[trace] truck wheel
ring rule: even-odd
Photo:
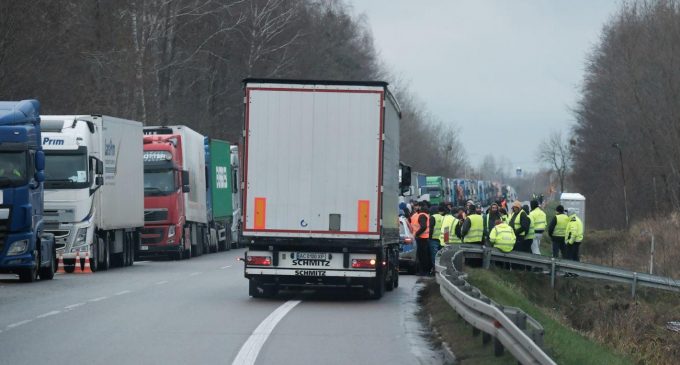
[[[104,271],[108,270],[111,266],[110,247],[110,241],[108,235],[107,235],[103,241],[103,247],[102,256],[103,260],[102,261],[101,270]]]
[[[55,260],[54,262],[54,257],[56,257],[56,250],[53,246],[52,253],[52,259],[48,260],[50,261],[50,265],[47,267],[41,267],[39,273],[40,279],[43,280],[52,280],[54,277],[56,269]]]
[[[96,273],[99,269],[100,248],[102,244],[101,243],[101,239],[97,237],[96,236],[96,240],[92,246],[92,255],[90,258],[90,263],[91,271]]]
[[[373,286],[371,289],[371,295],[368,297],[375,300],[380,299],[383,295],[385,291],[385,285],[384,274],[382,273],[378,273],[374,281]]]
[[[388,291],[392,291],[394,288],[394,279],[396,275],[394,272],[394,270],[391,270],[390,275],[390,279],[385,285],[385,290]]]
[[[132,239],[130,234],[131,233],[127,232],[124,235],[124,243],[122,256],[123,266],[126,267],[131,265],[131,260],[130,256],[132,243]]]

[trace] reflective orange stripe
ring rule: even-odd
[[[261,197],[257,197],[254,204],[255,208],[254,229],[265,229],[266,215],[266,198]]]
[[[358,225],[357,232],[369,232],[369,218],[370,200],[358,200]]]

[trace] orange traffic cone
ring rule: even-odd
[[[74,273],[79,274],[81,274],[82,273],[81,264],[79,253],[77,250],[74,266],[75,264]]]
[[[84,274],[92,274],[93,272],[91,269],[90,263],[89,252],[86,252],[84,267],[83,271],[81,272]]]
[[[58,267],[56,273],[65,273],[63,258],[63,254],[60,254],[59,256],[58,263]]]

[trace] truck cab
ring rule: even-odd
[[[19,102],[0,102],[0,273],[11,273],[18,274],[21,281],[28,282],[35,281],[39,275],[41,279],[52,279],[55,271],[55,249],[52,235],[44,233],[43,208],[43,189],[45,158],[40,142],[41,136],[39,111],[40,105],[35,99]]]
[[[169,255],[177,259],[191,257],[191,243],[185,239],[184,229],[186,225],[184,207],[184,193],[189,192],[189,179],[188,172],[183,170],[182,141],[179,135],[169,134],[171,135],[144,135],[144,207],[145,224],[142,233],[142,245],[139,252],[144,255],[151,255],[158,254]]]
[[[429,200],[431,204],[436,205],[447,201],[446,196],[446,190],[443,182],[443,178],[439,176],[427,176],[425,188],[426,192],[429,196]]]
[[[134,132],[138,132],[141,140],[141,124],[107,116],[97,115],[55,115],[43,117],[43,130],[42,143],[46,157],[45,182],[45,212],[46,230],[54,234],[58,253],[63,255],[66,272],[74,270],[76,264],[82,266],[89,255],[92,271],[106,270],[111,266],[127,266],[132,264],[134,248],[137,235],[135,227],[122,227],[121,222],[126,224],[131,220],[140,220],[128,226],[141,225],[141,202],[136,203],[136,196],[141,197],[141,188],[136,184],[141,178],[141,162],[137,166],[129,164],[132,156],[141,155],[141,142],[134,140]],[[78,256],[81,262],[75,262]]]
[[[45,218],[47,230],[55,235],[57,253],[62,255],[69,267],[75,263],[76,253],[84,254],[89,251],[94,235],[93,222],[95,218],[93,210],[94,191],[102,184],[101,179],[96,178],[101,171],[101,160],[93,156],[94,150],[89,123],[82,121],[67,121],[63,118],[44,117],[42,143],[46,157],[45,182]]]

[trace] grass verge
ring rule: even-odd
[[[481,292],[503,305],[519,307],[542,324],[545,330],[544,340],[547,353],[559,364],[572,364],[576,365],[589,364],[634,364],[632,359],[590,339],[584,335],[571,328],[564,322],[562,314],[555,308],[545,308],[536,304],[542,302],[549,302],[549,298],[539,301],[526,295],[525,287],[517,285],[518,279],[515,272],[499,270],[468,269],[470,283],[479,288]],[[545,288],[543,275],[530,273],[521,273],[523,279],[533,279],[530,284],[533,293],[550,297],[553,290]]]

